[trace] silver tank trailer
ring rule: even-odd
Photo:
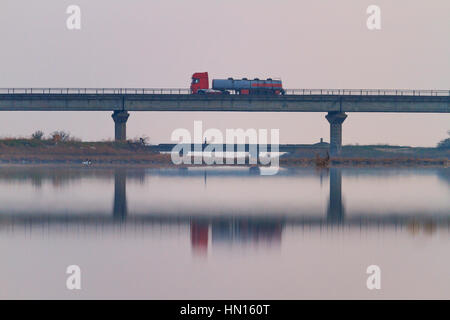
[[[272,79],[264,80],[260,80],[256,79],[252,80],[240,79],[241,80],[235,79],[214,79],[212,82],[212,89],[224,91],[225,90],[233,90],[237,91],[242,90],[263,91],[272,90],[282,90],[282,80],[270,80]]]

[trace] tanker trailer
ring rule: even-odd
[[[229,94],[231,93],[243,95],[277,95],[284,94],[285,92],[282,86],[282,81],[269,78],[265,80],[261,80],[256,78],[252,80],[248,80],[247,78],[239,79],[227,78],[229,79],[212,79],[212,88],[209,88],[209,77],[207,72],[202,73],[196,73],[192,76],[191,91],[192,94]]]

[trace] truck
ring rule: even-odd
[[[232,93],[240,95],[284,95],[285,91],[283,88],[281,80],[269,78],[265,80],[261,80],[257,78],[250,80],[246,78],[238,79],[229,78],[225,79],[213,79],[211,89],[209,86],[209,77],[208,72],[197,72],[192,75],[192,80],[190,89],[192,94],[228,94]]]

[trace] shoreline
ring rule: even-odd
[[[164,169],[197,168],[214,168],[227,167],[246,168],[257,167],[266,168],[270,167],[269,165],[253,164],[236,164],[238,163],[230,164],[187,164],[175,165],[171,161],[141,160],[107,160],[93,161],[88,165],[77,159],[69,160],[47,160],[25,159],[0,160],[0,168],[15,167],[62,167],[85,168],[143,168]],[[315,159],[305,158],[290,158],[286,159],[280,158],[279,165],[280,168],[310,168],[325,169],[334,167],[347,168],[359,168],[363,167],[384,168],[450,168],[450,160],[446,159],[388,159],[342,158],[330,159],[329,163],[318,165]]]
[[[175,165],[170,154],[163,152],[163,146],[147,145],[137,142],[128,141],[123,143],[111,142],[100,142],[62,141],[27,139],[0,139],[0,167],[32,166],[37,167],[81,167],[118,168],[123,167],[146,168],[176,168],[199,167],[221,167],[225,166],[244,167],[268,167],[268,165],[250,164],[248,155],[245,156],[245,164],[237,164],[237,157],[233,158],[233,164],[187,164]],[[450,149],[372,145],[366,146],[343,146],[341,156],[330,158],[328,154],[328,146],[320,145],[292,145],[290,150],[273,161],[275,166],[282,168],[309,167],[316,168],[343,167],[434,167],[445,168],[450,167]]]

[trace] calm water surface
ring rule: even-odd
[[[318,170],[312,169],[285,169],[275,176],[261,176],[259,169],[237,168],[143,169],[48,168],[1,167],[0,172],[0,298],[39,298],[77,299],[81,298],[202,299],[409,298],[450,298],[450,169],[393,169],[365,168]],[[66,266],[78,264],[82,271],[82,291],[66,290]],[[373,264],[380,266],[382,274],[381,290],[368,290],[366,286],[366,268]]]

